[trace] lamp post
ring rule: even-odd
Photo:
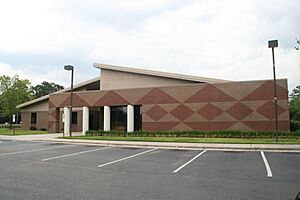
[[[272,48],[272,54],[273,66],[273,70],[274,86],[274,94],[275,110],[275,119],[276,135],[276,142],[278,142],[278,118],[277,101],[277,93],[276,80],[275,65],[274,48],[278,47],[278,40],[271,40],[269,41],[268,42],[268,47],[271,48]]]
[[[70,65],[66,65],[65,67],[64,65],[64,69],[68,71],[71,71],[71,95],[70,100],[71,98],[70,103],[70,123],[69,121],[70,125],[70,137],[72,137],[72,115],[73,99],[73,84],[74,70],[74,66]]]

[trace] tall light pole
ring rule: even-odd
[[[268,42],[268,47],[271,48],[272,48],[272,54],[273,66],[273,70],[274,86],[274,94],[275,110],[275,119],[276,135],[276,142],[278,142],[278,118],[277,101],[277,91],[276,80],[275,65],[274,48],[278,47],[278,40],[271,40],[269,41]]]
[[[68,71],[71,71],[71,95],[70,100],[71,98],[70,103],[70,123],[69,121],[70,127],[70,137],[72,137],[72,115],[73,99],[73,84],[74,70],[74,66],[70,65],[66,65],[65,67],[64,65],[64,69]]]

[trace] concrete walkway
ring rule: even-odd
[[[0,139],[5,140],[10,140],[27,141],[35,141],[48,140],[55,139],[59,137],[62,137],[62,133],[55,133],[53,134],[43,134],[27,135],[12,135],[14,136],[6,135],[0,135]]]
[[[149,147],[149,148],[153,147],[175,149],[196,149],[219,150],[226,150],[230,151],[234,150],[245,151],[258,151],[262,150],[271,151],[287,151],[300,152],[300,145],[295,145],[273,144],[227,144],[205,143],[184,143],[162,142],[146,142],[124,141],[114,141],[90,140],[68,139],[60,139],[57,137],[62,137],[62,133],[57,133],[53,134],[28,135],[10,136],[0,135],[0,140],[7,140],[30,141],[44,141],[60,143],[68,143],[90,145],[114,145],[130,147]],[[73,133],[74,136],[82,134],[80,133]]]

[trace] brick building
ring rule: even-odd
[[[274,131],[274,93],[272,80],[243,81],[231,81],[170,73],[101,64],[94,64],[94,67],[99,68],[101,72],[99,77],[74,85],[72,121],[72,130],[85,134],[86,130],[122,130],[126,131],[145,130],[235,130]],[[70,87],[55,93],[18,105],[21,110],[22,122],[22,129],[34,128],[39,129],[45,129],[51,132],[68,132],[70,111]],[[288,95],[286,79],[279,79],[277,83],[279,126],[280,131],[289,131]]]

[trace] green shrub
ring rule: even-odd
[[[209,131],[139,131],[128,133],[127,133],[123,131],[116,131],[90,130],[85,134],[88,136],[107,136],[128,137],[135,137],[133,136],[140,137],[182,137],[205,138],[274,138],[276,133],[272,132],[266,132],[260,131],[262,132],[248,131],[231,130]],[[280,132],[279,135],[280,138],[300,138],[300,131],[298,132]]]
[[[300,131],[300,121],[292,120],[290,122],[290,130],[293,131]]]

